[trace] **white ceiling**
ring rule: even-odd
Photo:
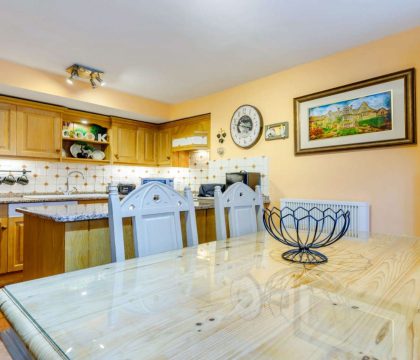
[[[122,0],[50,0],[34,1],[0,0],[0,30],[1,58],[41,69],[63,74],[66,67],[75,62],[105,70],[108,86],[123,91],[170,103],[174,103],[208,94],[264,76],[298,64],[302,63],[397,32],[420,25],[420,0]]]

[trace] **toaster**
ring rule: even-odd
[[[136,188],[136,186],[135,184],[119,183],[118,186],[118,193],[121,195],[127,195]]]

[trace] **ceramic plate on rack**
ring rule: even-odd
[[[97,160],[101,160],[105,159],[105,153],[103,151],[99,150],[96,150],[92,152],[91,157],[92,159]]]
[[[72,145],[71,144],[70,151],[71,155],[75,158],[77,158],[77,154],[81,152],[81,145],[76,143]]]

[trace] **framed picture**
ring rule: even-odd
[[[289,137],[289,126],[288,122],[280,122],[282,123],[278,123],[267,125],[265,127],[265,140],[286,139]]]
[[[415,69],[406,70],[339,87],[300,97],[294,99],[295,155],[320,152],[408,144],[416,143],[415,132]]]

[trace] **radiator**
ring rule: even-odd
[[[314,200],[298,199],[285,198],[280,199],[281,209],[288,207],[293,210],[301,207],[309,211],[311,208],[316,207],[322,211],[330,207],[334,211],[342,210],[350,212],[350,225],[345,236],[352,238],[358,238],[365,239],[369,237],[370,227],[370,208],[369,203],[365,202],[332,201],[328,200]],[[294,224],[292,219],[290,216],[289,218],[285,218],[284,225],[288,228],[294,228]],[[332,223],[327,221],[324,232],[330,232],[332,228]],[[300,229],[303,230],[309,230],[301,227],[306,227],[307,222],[302,222]],[[296,214],[304,216],[306,212],[298,210]]]

